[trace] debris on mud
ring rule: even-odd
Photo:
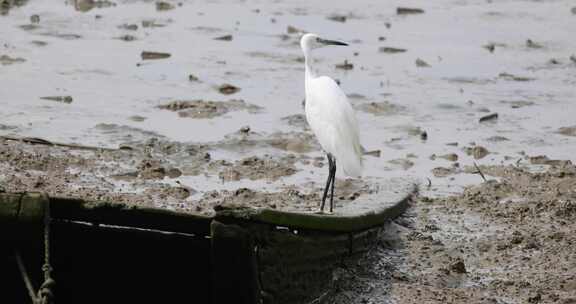
[[[337,69],[350,70],[354,68],[354,65],[346,60],[343,63],[337,64],[335,66]]]
[[[165,27],[166,25],[162,23],[159,23],[155,20],[143,20],[141,23],[143,28],[150,28]]]
[[[196,76],[192,74],[189,74],[188,76],[188,80],[192,82],[198,82],[200,81],[199,77]]]
[[[468,156],[469,155],[470,155],[474,157],[474,159],[481,159],[488,155],[490,153],[485,147],[479,146],[475,146],[473,147],[465,147],[464,150]]]
[[[430,67],[432,66],[425,61],[419,58],[418,57],[415,61],[415,65],[418,67]]]
[[[403,53],[407,51],[407,49],[392,47],[379,47],[379,52],[386,53],[390,54]]]
[[[557,130],[556,133],[567,136],[575,136],[576,138],[576,125],[574,126],[562,127]]]
[[[220,37],[215,37],[214,40],[228,41],[232,41],[233,40],[233,36],[228,34],[229,35],[218,36]]]
[[[289,34],[291,34],[304,33],[305,31],[301,29],[297,28],[293,26],[288,25],[286,31]]]
[[[17,63],[22,63],[26,61],[24,58],[16,57],[11,57],[7,55],[1,55],[0,58],[0,64],[3,65],[9,65]]]
[[[458,161],[458,155],[454,153],[449,153],[444,155],[438,156],[438,158],[442,158],[453,162]]]
[[[227,101],[210,101],[200,99],[196,100],[186,100],[182,101],[178,100],[162,105],[158,106],[158,108],[178,112],[179,117],[185,117],[197,119],[206,119],[221,116],[231,111],[238,111],[243,110],[252,113],[257,113],[263,109],[261,107],[247,103],[243,100],[239,99],[235,99]]]
[[[397,7],[396,11],[397,15],[401,15],[418,14],[423,14],[425,11],[423,9],[417,8],[401,7]]]
[[[534,40],[528,39],[527,38],[525,45],[526,43],[526,47],[534,49],[540,49],[545,47],[541,44],[533,41]]]
[[[225,95],[230,95],[238,92],[240,89],[239,87],[229,84],[226,83],[221,85],[217,88],[219,92]]]
[[[143,60],[150,60],[163,59],[171,57],[171,54],[169,53],[157,52],[147,51],[143,51],[141,54],[142,61]]]
[[[498,76],[498,77],[506,80],[517,81],[523,81],[521,82],[528,81],[532,81],[536,79],[534,78],[522,76],[519,76],[508,73],[500,73]]]
[[[346,22],[347,18],[348,17],[344,15],[334,14],[329,16],[328,15],[327,19],[330,20],[338,22],[342,22],[342,23]]]
[[[175,8],[174,5],[168,2],[162,1],[157,1],[155,4],[156,10],[159,11],[165,11],[170,10]]]
[[[498,118],[498,113],[491,113],[493,114],[486,115],[480,118],[479,121],[480,123],[487,122],[493,122],[497,120]]]
[[[138,29],[138,25],[136,24],[130,24],[126,23],[118,26],[119,29],[134,31],[137,31]]]
[[[45,97],[40,97],[40,99],[48,100],[57,102],[69,104],[73,102],[73,98],[70,96],[47,96]]]

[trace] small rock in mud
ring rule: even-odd
[[[430,64],[429,64],[425,61],[419,58],[417,58],[415,62],[416,66],[419,67],[431,67]]]
[[[493,53],[495,50],[495,45],[494,43],[490,43],[488,44],[483,46],[483,48],[487,49],[489,52]]]
[[[454,162],[458,160],[458,155],[454,153],[450,153],[443,155],[437,157],[441,158],[446,159],[446,160]]]
[[[49,100],[57,102],[69,104],[73,102],[73,98],[70,96],[47,96],[45,97],[40,97],[40,99]]]
[[[420,139],[424,141],[426,141],[428,139],[428,135],[426,131],[422,131],[420,134]]]
[[[572,55],[569,57],[570,61],[572,61],[574,63],[576,63],[576,55]]]
[[[158,23],[154,20],[144,20],[141,22],[142,26],[142,27],[147,28],[164,27],[167,25],[160,23]]]
[[[189,74],[188,79],[189,81],[194,82],[198,82],[200,81],[198,77],[192,74]]]
[[[450,176],[448,175],[456,174],[457,172],[457,168],[453,167],[448,168],[446,167],[437,167],[433,169],[432,170],[432,174],[436,177],[440,178]]]
[[[346,22],[347,18],[345,15],[342,15],[334,14],[329,16],[328,15],[327,19],[330,20],[338,22],[342,22],[342,23]]]
[[[215,37],[214,40],[228,41],[232,41],[233,40],[233,36],[231,35],[222,35],[224,36]]]
[[[3,65],[10,65],[16,63],[22,63],[26,61],[24,58],[15,57],[11,57],[7,55],[4,55],[0,56],[0,64]]]
[[[405,107],[395,104],[393,104],[387,101],[382,102],[377,102],[363,103],[355,107],[357,110],[372,114],[379,116],[396,114],[405,110]]]
[[[391,47],[380,47],[379,50],[379,52],[386,53],[390,54],[403,53],[407,51],[407,49]]]
[[[571,9],[571,13],[576,15],[576,7],[572,7]]]
[[[230,95],[238,92],[239,90],[240,92],[240,88],[230,84],[229,84],[226,83],[221,85],[217,88],[219,92],[225,95]]]
[[[123,41],[127,41],[128,42],[137,40],[137,38],[135,36],[127,34],[126,34],[124,35],[123,35],[117,38],[118,39]]]
[[[567,136],[575,136],[576,138],[576,125],[572,126],[559,128],[556,132],[556,133]]]
[[[527,38],[525,45],[526,43],[526,47],[536,49],[540,49],[544,47],[542,44],[532,41],[534,40],[528,39]]]
[[[481,146],[476,146],[472,147],[467,147],[464,149],[467,155],[470,155],[474,157],[474,159],[481,159],[488,155],[490,152],[485,148]]]
[[[36,14],[35,14],[30,17],[30,22],[33,24],[39,24],[40,22],[40,16]]]
[[[345,59],[344,63],[336,64],[335,66],[337,69],[350,70],[354,68],[354,65],[346,60]]]
[[[143,60],[150,60],[163,59],[171,57],[171,54],[169,53],[157,52],[147,51],[143,51],[141,54],[142,61]]]
[[[159,11],[165,11],[169,10],[174,9],[174,5],[168,2],[163,1],[159,1],[155,3],[156,10]]]
[[[287,28],[286,32],[289,34],[304,33],[305,31],[301,29],[299,29],[293,26],[288,25]]]
[[[493,114],[486,115],[480,118],[479,121],[480,123],[487,122],[492,122],[497,120],[498,118],[498,113],[491,113]]]
[[[543,155],[538,155],[540,156],[536,156],[530,157],[528,158],[531,164],[538,165],[542,165],[561,166],[566,166],[570,165],[571,162],[568,160],[557,160],[549,159],[547,156]]]
[[[34,40],[30,42],[32,43],[32,44],[36,46],[41,47],[48,45],[48,43],[44,41],[36,40]]]
[[[178,112],[180,117],[186,117],[200,119],[212,118],[223,115],[231,111],[235,111],[244,110],[250,113],[255,113],[260,111],[262,107],[247,103],[242,100],[235,100],[223,101],[211,101],[201,100],[179,101],[174,101],[157,107],[159,108]]]
[[[401,15],[416,14],[423,14],[425,11],[423,9],[417,8],[401,7],[397,7],[396,11],[397,15]]]
[[[499,73],[498,77],[506,80],[517,81],[521,82],[532,81],[536,79],[534,78],[523,76],[519,76],[512,74],[503,72],[505,73]]]
[[[138,25],[136,24],[121,24],[123,25],[119,25],[118,28],[121,29],[127,30],[134,31],[138,30]]]

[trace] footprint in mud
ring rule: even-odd
[[[252,113],[258,113],[264,109],[259,106],[247,103],[243,100],[235,99],[227,101],[211,101],[200,99],[196,100],[181,101],[177,100],[163,105],[159,105],[158,108],[177,112],[180,117],[187,117],[197,119],[208,119],[221,116],[231,111],[238,111],[243,110]]]

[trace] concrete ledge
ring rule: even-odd
[[[342,207],[336,208],[334,214],[322,213],[281,211],[277,210],[260,208],[228,208],[217,211],[216,218],[222,220],[231,219],[253,221],[294,228],[338,232],[351,232],[363,230],[383,224],[387,221],[398,216],[407,209],[411,200],[417,195],[418,189],[416,184],[403,180],[392,180],[372,194],[362,196],[357,200]]]

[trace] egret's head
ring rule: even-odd
[[[340,41],[330,40],[324,39],[316,34],[308,33],[307,34],[303,35],[300,42],[301,47],[304,53],[308,53],[310,50],[330,45],[336,45],[347,46],[348,44]]]

